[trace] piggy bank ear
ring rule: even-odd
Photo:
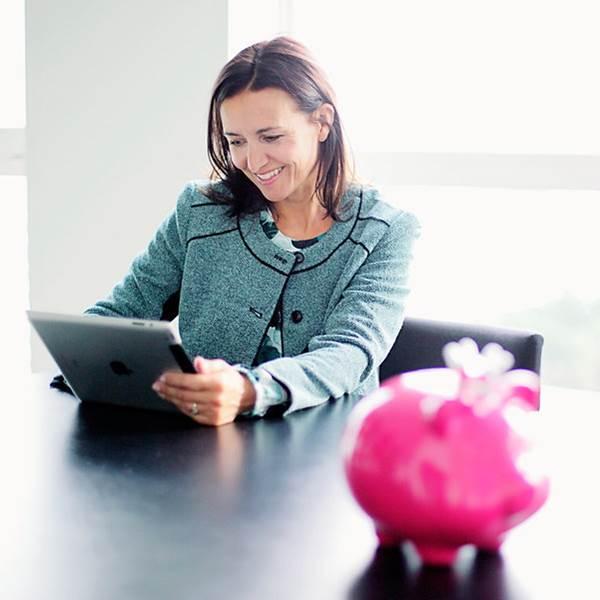
[[[531,410],[539,410],[539,405],[540,383],[539,376],[535,373],[528,370],[516,369],[505,374],[503,378],[503,383],[506,387],[505,395],[507,402],[516,402],[524,408]]]

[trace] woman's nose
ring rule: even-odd
[[[266,154],[261,149],[258,145],[247,144],[247,166],[249,170],[255,173],[259,172],[262,166],[266,165],[267,161]]]

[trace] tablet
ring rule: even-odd
[[[83,402],[98,402],[138,408],[171,412],[179,412],[175,406],[159,397],[152,389],[152,384],[166,371],[195,373],[193,366],[180,343],[179,334],[169,322],[85,315],[71,315],[32,311],[27,311],[29,321],[43,342],[76,396]]]

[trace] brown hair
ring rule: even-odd
[[[289,94],[295,101],[301,111],[311,113],[325,103],[331,104],[335,110],[334,119],[327,139],[319,144],[318,169],[316,187],[317,196],[331,218],[340,220],[340,201],[351,179],[348,153],[344,140],[342,127],[336,105],[334,92],[325,74],[305,47],[297,41],[288,37],[281,36],[268,41],[257,43],[242,50],[223,67],[216,80],[211,97],[208,120],[208,157],[213,170],[211,179],[223,182],[231,194],[222,194],[212,187],[206,191],[212,199],[228,203],[234,215],[258,211],[269,204],[256,186],[232,162],[228,144],[223,132],[220,110],[223,101],[245,90],[257,91],[267,88],[278,88]]]

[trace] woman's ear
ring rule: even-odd
[[[316,120],[319,126],[319,132],[318,136],[319,142],[324,142],[327,138],[333,125],[335,114],[335,109],[330,103],[323,103],[315,112]]]

